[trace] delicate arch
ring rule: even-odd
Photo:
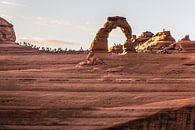
[[[100,28],[96,35],[96,36],[91,44],[90,49],[90,51],[95,51],[108,52],[108,39],[110,32],[114,29],[118,27],[120,27],[120,28],[124,34],[126,38],[126,40],[124,44],[124,51],[127,52],[135,52],[135,50],[133,46],[132,45],[132,40],[131,42],[132,34],[132,30],[130,26],[124,17],[114,16],[116,17],[108,17],[107,21],[102,28]]]

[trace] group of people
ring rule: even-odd
[[[34,44],[32,44],[28,42],[16,42],[16,44],[23,46],[29,47],[37,50],[41,52],[47,52],[56,53],[60,53],[75,52],[88,52],[84,50],[83,51],[82,47],[78,50],[71,49],[65,48],[66,49],[59,48],[55,48],[53,49],[49,47],[41,47]]]

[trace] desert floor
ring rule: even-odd
[[[105,65],[87,66],[78,66],[78,63],[86,59],[87,54],[67,54],[41,53],[26,47],[20,47],[15,44],[0,44],[0,129],[13,129],[51,130],[55,129],[72,130],[84,130],[105,129],[120,124],[131,121],[157,113],[163,109],[177,109],[186,105],[195,105],[195,52],[190,52],[167,54],[130,54],[126,55],[104,54],[99,54],[105,63]]]

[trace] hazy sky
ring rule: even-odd
[[[190,34],[191,38],[195,40],[195,0],[0,0],[0,16],[7,19],[14,24],[18,40],[23,39],[38,40],[45,44],[52,44],[53,46],[58,45],[76,49],[81,47],[88,48],[94,37],[98,29],[103,25],[106,20],[108,16],[115,16],[117,15],[126,17],[128,21],[132,28],[134,34],[138,35],[142,32],[147,30],[155,33],[164,29],[171,31],[173,35],[177,40],[187,34]],[[125,38],[118,28],[110,33],[109,43],[119,43],[123,42]]]

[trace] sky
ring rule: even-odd
[[[88,49],[96,34],[99,28],[103,26],[108,16],[121,16],[126,17],[128,22],[132,28],[133,34],[140,35],[141,32],[147,31],[151,31],[154,33],[156,33],[163,30],[163,28],[171,31],[173,36],[178,40],[185,36],[186,34],[190,35],[191,39],[195,39],[195,19],[194,14],[195,10],[194,6],[195,4],[195,0],[0,0],[0,16],[6,19],[13,24],[17,37],[17,41],[29,41],[40,46],[48,46],[53,48],[57,48],[59,47],[64,48],[77,49],[81,48]],[[125,36],[121,32],[119,27],[111,32],[108,40],[110,45],[116,43],[123,43],[125,40]]]

